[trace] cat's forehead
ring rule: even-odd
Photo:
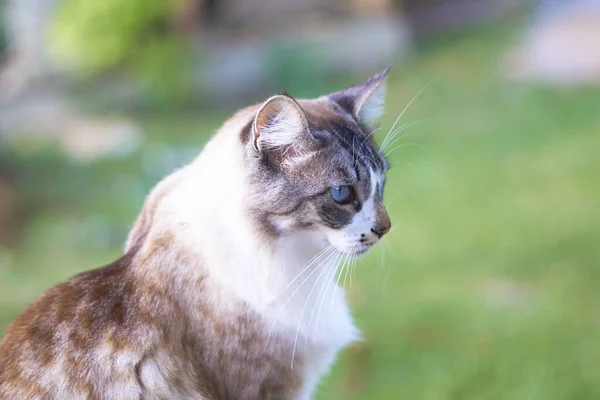
[[[388,168],[387,162],[383,156],[376,147],[373,140],[372,129],[359,122],[351,115],[346,112],[334,102],[331,101],[326,97],[308,101],[301,101],[300,104],[304,111],[310,129],[313,136],[324,141],[326,144],[323,155],[333,169],[341,169],[344,173],[353,175],[353,180],[357,179],[356,175],[368,175],[373,171],[378,174],[383,174]]]
[[[297,100],[303,110],[309,124],[317,128],[322,128],[332,123],[343,123],[348,117],[341,108],[331,101],[328,97],[325,96],[309,100]]]

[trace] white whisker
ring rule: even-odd
[[[351,266],[350,277],[350,287],[352,287],[352,277],[354,274],[355,269],[358,261],[358,258],[354,258]]]
[[[390,138],[384,146],[382,145],[379,150],[382,153],[388,148],[396,143],[400,140],[406,137],[411,136],[418,136],[414,133],[408,133],[400,134],[409,128],[423,122],[423,120],[419,120],[417,121],[413,121],[403,124],[395,130],[393,134],[390,135]]]
[[[411,162],[407,161],[404,161],[403,163],[409,166],[414,169],[415,168],[416,168],[415,164]]]
[[[369,138],[370,137],[380,130],[382,129],[379,127],[375,129],[370,133],[368,134],[362,142],[360,147],[362,150],[362,148]]]
[[[390,128],[390,132],[393,131],[399,121],[410,106],[420,95],[428,86],[431,82],[431,80],[409,101],[400,114],[396,119],[391,129]],[[388,140],[390,133],[388,133],[385,138],[384,141],[380,147],[380,148],[384,148]]]
[[[345,268],[344,278],[342,286],[343,287],[345,288],[346,284],[346,280],[348,276],[348,271],[349,273],[350,266],[353,260],[350,260],[350,264]]]
[[[316,322],[317,326],[320,320],[320,315],[326,298],[329,291],[329,288],[333,289],[331,293],[335,293],[335,273],[336,271],[334,270],[330,280],[327,284],[327,288],[321,301],[318,311],[317,316]],[[344,262],[347,257],[347,254],[341,254],[341,255],[338,260],[338,265],[343,265]]]
[[[325,284],[321,288],[318,296],[314,304],[313,309],[307,327],[307,331],[311,331],[312,323],[313,319],[315,315],[314,313],[317,303],[319,303],[319,299],[323,299],[319,308],[319,312],[315,321],[315,330],[317,326],[318,327],[320,311],[327,292],[329,287],[330,281],[332,281],[336,271],[339,264],[339,261],[342,257],[343,253],[340,251],[337,257],[331,266],[331,273],[327,275],[327,280]],[[308,342],[308,334],[305,339],[305,350]]]
[[[330,322],[332,320],[331,315],[332,310],[333,308],[333,304],[335,297],[335,286],[339,286],[339,282],[341,275],[342,272],[345,268],[346,264],[348,264],[353,253],[347,253],[341,264],[341,266],[337,275],[337,279],[334,281],[332,294],[329,312],[329,318]]]
[[[402,116],[403,111],[402,113],[398,115],[392,126],[384,138],[384,139],[380,147],[381,148],[385,146],[388,140],[390,135],[394,130],[397,124]]]
[[[306,271],[315,263],[321,258],[325,255],[325,253],[333,248],[333,245],[329,245],[312,258],[308,262],[298,273],[279,293],[274,296],[273,300],[277,299],[280,296]]]
[[[274,328],[281,314],[292,299],[293,297],[302,287],[319,268],[326,263],[335,255],[337,250],[333,246],[329,246],[327,249],[334,250],[328,254],[325,259],[321,261],[321,263],[312,270],[298,286],[290,295],[286,301],[280,308],[277,313],[275,320],[272,325],[267,336],[265,344],[265,349],[268,344]]]
[[[355,155],[355,147],[354,149],[355,143],[355,138],[353,135],[352,140],[352,152],[353,168],[356,168],[356,160],[357,162]]]
[[[292,355],[291,360],[291,364],[290,368],[293,369],[295,353],[296,350],[300,327],[306,308],[314,290],[319,282],[321,278],[328,269],[326,266],[318,276],[309,293],[306,300],[299,319],[296,333],[294,343]],[[339,250],[336,250],[336,254],[339,254]]]
[[[316,305],[324,294],[326,291],[327,286],[328,288],[328,284],[325,284],[320,288],[319,293],[316,300],[315,306],[316,308]],[[332,265],[331,269],[333,270],[332,273],[334,274],[340,259],[343,253],[340,251],[337,256],[335,260],[331,265]],[[309,331],[311,327],[314,315],[314,313],[311,313],[311,316],[308,323],[307,328]],[[328,279],[327,283],[330,281]],[[329,276],[331,273],[327,275]]]
[[[417,147],[425,149],[426,147],[425,145],[418,143],[410,142],[412,143],[407,143],[401,144],[393,148],[393,149],[386,153],[386,157],[393,153],[396,150],[403,147],[411,147],[409,146]]]

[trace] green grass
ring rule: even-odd
[[[499,59],[506,43],[503,32],[493,31],[446,40],[443,45],[431,46],[407,67],[392,72],[387,111],[382,127],[387,130],[410,99],[431,81],[402,120],[422,122],[408,129],[399,149],[393,152],[385,199],[394,224],[391,234],[359,263],[348,296],[365,340],[342,353],[330,377],[320,386],[318,399],[496,400],[600,399],[600,110],[600,88],[556,89],[506,82],[499,77]],[[145,118],[151,136],[143,152],[126,160],[108,161],[84,167],[73,166],[52,155],[36,156],[26,160],[23,185],[30,197],[37,198],[37,211],[19,247],[0,250],[0,332],[23,307],[52,285],[81,270],[103,264],[118,256],[126,231],[147,192],[171,164],[158,171],[143,169],[148,159],[155,161],[163,144],[199,148],[223,116],[194,116]],[[182,163],[187,156],[170,158]]]

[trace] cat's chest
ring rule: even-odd
[[[320,300],[315,300],[308,311],[306,311],[311,303],[310,299],[303,304],[291,302],[287,304],[287,318],[276,317],[272,312],[265,319],[265,324],[269,326],[270,332],[276,331],[281,344],[286,348],[284,361],[288,362],[290,368],[297,368],[302,380],[301,390],[294,399],[309,399],[321,377],[327,373],[339,352],[359,338],[359,333],[352,320],[351,315],[344,299],[343,294],[339,288],[335,288],[331,290],[331,297],[321,296]],[[339,290],[336,294],[332,290]]]
[[[306,333],[305,328],[286,325],[263,316],[256,311],[247,311],[225,317],[213,318],[203,318],[177,334],[168,334],[170,340],[140,366],[141,382],[156,395],[171,398],[201,398],[205,397],[247,399],[255,398],[268,399],[309,399],[319,379],[329,368],[339,350],[347,345],[356,332],[350,319],[337,321],[331,327],[329,336],[312,336]]]

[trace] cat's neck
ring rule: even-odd
[[[153,255],[162,262],[151,267],[161,269],[160,280],[171,279],[173,289],[202,279],[224,297],[234,299],[274,321],[302,331],[311,331],[318,337],[329,328],[320,323],[333,313],[343,314],[344,324],[351,325],[342,290],[336,284],[336,270],[339,262],[338,253],[327,245],[316,233],[306,232],[275,236],[262,230],[245,207],[243,166],[235,160],[241,158],[227,135],[217,135],[207,146],[200,157],[177,174],[177,178],[171,178],[168,191],[153,208],[152,226],[141,248],[141,253],[155,252],[156,243],[164,243],[165,236],[171,244],[161,247],[161,256]],[[187,295],[187,303],[200,294],[190,290],[179,290],[178,296]],[[323,310],[317,321],[313,315]],[[147,272],[158,276],[156,270]],[[142,253],[137,259],[146,258]]]
[[[237,201],[231,193],[220,193],[214,197],[222,200],[192,201],[195,184],[215,188],[196,181],[193,187],[186,187],[187,183],[182,184],[166,202],[165,210],[159,209],[158,217],[164,223],[163,228],[155,230],[159,237],[165,235],[173,240],[173,253],[166,249],[164,258],[181,258],[181,253],[185,253],[193,265],[178,265],[178,269],[187,271],[190,276],[204,276],[235,294],[256,309],[267,312],[274,307],[284,307],[296,315],[299,310],[292,310],[296,303],[305,303],[325,296],[323,286],[328,285],[328,296],[333,296],[332,292],[340,289],[332,283],[339,260],[337,252],[326,244],[318,234],[309,231],[276,236],[264,231],[244,209],[244,205]],[[154,232],[151,231],[148,241],[152,244]],[[190,207],[190,203],[195,203],[196,207]],[[195,213],[187,213],[191,208]],[[185,202],[189,205],[178,204]]]

